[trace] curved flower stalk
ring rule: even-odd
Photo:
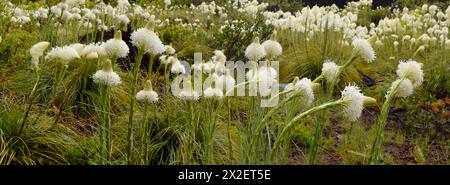
[[[141,141],[140,152],[140,157],[142,157],[142,160],[143,164],[149,163],[148,162],[148,141],[152,127],[150,127],[154,124],[149,125],[148,120],[148,108],[150,103],[154,103],[158,101],[158,94],[152,89],[152,85],[150,80],[147,80],[144,85],[144,89],[140,91],[136,94],[136,97],[137,101],[144,103],[143,118],[141,122],[140,129],[140,137]],[[154,114],[157,111],[153,110]]]
[[[320,105],[311,108],[294,117],[293,119],[288,122],[281,132],[277,137],[274,144],[274,147],[271,154],[269,162],[274,162],[274,159],[282,141],[286,140],[286,135],[295,123],[301,120],[307,116],[313,113],[319,112],[330,108],[338,106],[342,106],[344,115],[349,119],[359,118],[363,109],[363,105],[368,104],[372,104],[376,102],[376,100],[370,97],[365,96],[362,94],[357,86],[348,86],[341,92],[342,96],[340,99],[324,103]]]
[[[314,101],[314,97],[313,90],[317,89],[320,85],[319,83],[315,83],[311,82],[308,78],[304,78],[300,81],[298,77],[295,77],[292,83],[289,83],[285,88],[285,90],[275,96],[287,95],[285,99],[284,99],[268,112],[258,123],[255,129],[253,129],[253,137],[250,148],[256,153],[257,147],[257,141],[261,134],[261,132],[265,125],[268,119],[281,108],[290,103],[294,101],[296,102],[295,106],[299,106],[300,103],[300,108],[306,108]],[[294,109],[290,108],[290,111],[298,110],[299,109]],[[292,113],[288,113],[288,116]],[[274,98],[276,97],[271,97]]]
[[[380,114],[377,120],[376,137],[372,146],[369,160],[369,164],[378,164],[380,155],[381,155],[383,134],[385,126],[386,126],[390,103],[396,98],[401,98],[410,96],[413,92],[416,87],[420,86],[423,81],[423,77],[422,64],[412,60],[409,60],[405,62],[401,61],[398,66],[397,73],[399,79],[395,80],[392,84],[386,95],[386,99],[382,106]]]
[[[349,59],[345,62],[343,66],[338,66],[333,62],[327,61],[323,64],[322,73],[320,79],[324,78],[327,82],[327,88],[325,98],[326,102],[331,99],[334,92],[335,87],[339,79],[342,74],[348,67],[352,65],[356,58],[359,56],[367,62],[373,62],[376,57],[375,53],[368,40],[356,38],[352,41],[353,51]],[[320,112],[319,119],[315,125],[314,132],[314,136],[308,157],[308,164],[314,164],[321,136],[322,136],[323,124],[327,121],[327,117],[328,111],[326,109]],[[357,120],[353,117],[349,117],[349,120],[352,121]],[[348,116],[355,114],[347,114]]]
[[[99,90],[101,103],[100,104],[100,131],[101,153],[110,161],[112,154],[111,128],[110,112],[111,100],[111,95],[110,88],[118,85],[122,82],[118,74],[113,71],[111,62],[108,58],[107,60],[103,61],[103,68],[95,73],[92,77],[94,82],[100,86]]]
[[[28,106],[22,119],[22,121],[18,135],[20,135],[25,127],[27,118],[28,118],[29,113],[33,104],[33,101],[35,97],[35,93],[41,77],[40,73],[39,62],[40,58],[42,57],[45,50],[49,47],[50,43],[48,42],[39,42],[31,47],[30,50],[30,54],[32,58],[31,63],[36,73],[37,78],[32,90],[29,95],[26,101],[28,105]],[[1,36],[0,38],[0,44],[1,42]]]
[[[137,54],[135,58],[135,62],[133,66],[132,74],[131,93],[132,95],[136,94],[136,89],[137,85],[140,66],[144,53],[149,53],[151,56],[151,60],[153,60],[153,56],[159,54],[163,53],[165,50],[164,46],[159,38],[154,31],[154,23],[152,19],[146,26],[145,28],[141,28],[135,31],[131,35],[131,42],[137,49]],[[127,160],[128,164],[132,164],[132,160],[133,134],[132,130],[134,110],[135,100],[136,96],[131,96],[128,128],[127,141]]]

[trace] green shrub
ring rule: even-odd
[[[230,61],[236,61],[240,60],[243,61],[247,61],[244,55],[245,49],[252,41],[254,37],[258,36],[262,42],[268,38],[273,30],[272,26],[266,25],[262,19],[252,20],[247,17],[242,17],[240,19],[226,23],[222,28],[215,36],[215,41],[211,48],[223,49],[226,56],[228,56]]]

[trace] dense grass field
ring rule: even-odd
[[[450,164],[450,5],[445,1],[397,0],[388,5],[376,7],[371,0],[353,1],[341,6],[323,4],[315,6],[309,2],[282,0],[240,0],[218,1],[174,0],[65,0],[0,1],[0,165],[65,164],[170,164],[402,164]]]

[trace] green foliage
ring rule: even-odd
[[[31,33],[25,30],[21,29],[15,29],[9,31],[2,36],[2,41],[0,44],[0,77],[2,73],[10,73],[15,71],[23,67],[23,64],[28,64],[29,58],[30,58],[29,53],[29,48],[37,41],[36,32]]]
[[[376,9],[371,9],[371,7],[363,7],[363,9],[360,9],[359,13],[358,14],[358,18],[357,23],[360,25],[364,26],[369,27],[371,23],[377,24],[380,20],[386,17],[390,17],[389,16],[390,13],[388,8],[384,7],[380,7]]]
[[[219,31],[215,36],[213,47],[223,49],[226,56],[230,56],[228,60],[233,61],[247,61],[244,55],[245,49],[252,41],[254,37],[258,36],[261,41],[268,39],[273,30],[272,26],[267,26],[261,18],[254,20],[250,18],[246,17],[240,17],[240,19],[228,22]]]
[[[342,33],[328,29],[323,32],[318,32],[311,38],[306,38],[307,33],[294,32],[289,30],[285,30],[279,31],[280,38],[279,39],[284,49],[283,54],[280,58],[280,81],[287,83],[291,81],[295,76],[302,77],[307,77],[311,79],[314,79],[320,75],[323,63],[327,60],[333,61],[339,65],[343,65],[350,57],[352,49],[352,46],[346,46],[339,43],[342,39]],[[339,82],[338,87],[341,87],[349,83],[355,83],[359,85],[363,85],[363,80],[364,76],[370,76],[374,73],[375,69],[371,68],[370,65],[362,61],[362,59],[357,59],[354,65],[343,72],[342,78]]]
[[[31,124],[23,131],[21,135],[18,135],[18,131],[20,126],[19,122],[23,116],[23,112],[17,109],[20,108],[10,104],[12,102],[3,102],[0,106],[0,164],[63,164],[67,162],[65,158],[66,148],[75,144],[74,136],[73,133],[66,128],[58,125],[51,125],[49,118],[47,117],[34,118]]]
[[[307,124],[298,124],[293,128],[293,132],[292,139],[298,142],[305,144],[311,143],[314,133],[314,129],[311,125]]]
[[[390,6],[397,7],[403,7],[412,8],[412,9],[420,6],[424,4],[434,4],[439,6],[442,8],[447,8],[449,4],[449,2],[448,1],[438,0],[397,0]]]
[[[342,156],[343,164],[364,164],[366,159],[368,158],[367,154],[370,150],[370,141],[372,141],[374,137],[372,130],[367,130],[359,123],[343,123],[344,129],[345,129],[345,133],[341,135],[340,142],[338,149],[339,156]]]
[[[304,5],[303,6],[303,2],[300,0],[266,0],[260,2],[267,2],[269,5],[267,10],[274,11],[274,12],[280,10],[294,12],[302,9]]]

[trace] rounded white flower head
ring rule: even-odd
[[[145,28],[141,28],[135,31],[131,34],[131,43],[138,48],[143,50],[147,53],[150,53],[154,55],[160,54],[164,52],[165,51],[165,47],[161,40],[160,39],[154,31],[154,24],[155,24],[153,20],[151,20],[146,26]]]
[[[164,4],[166,8],[171,5],[171,0],[164,0]]]
[[[153,92],[151,81],[149,80],[147,80],[145,84],[144,89],[140,91],[136,94],[136,99],[140,102],[146,102],[150,103],[158,101],[158,95],[154,90]]]
[[[44,51],[49,47],[50,43],[48,42],[42,41],[44,42],[40,42],[34,45],[30,48],[30,54],[32,57],[33,58],[38,58],[42,56]]]
[[[328,83],[332,82],[333,80],[333,79],[337,78],[337,77],[339,70],[340,66],[339,66],[335,63],[331,61],[327,60],[323,63],[322,70],[322,74],[325,78]]]
[[[249,60],[254,61],[258,61],[263,58],[265,57],[266,53],[264,47],[260,44],[259,37],[255,37],[252,43],[247,47],[245,51],[245,55]]]
[[[101,46],[104,44],[102,43],[92,43],[88,45],[86,45],[83,49],[81,57],[82,56],[86,56],[94,52],[97,53],[99,59],[106,60],[106,59],[108,56],[108,55],[105,48]]]
[[[346,118],[351,121],[355,121],[361,116],[363,108],[364,108],[364,103],[372,102],[376,102],[376,100],[372,98],[364,96],[360,91],[359,87],[350,85],[351,86],[346,86],[344,90],[341,92],[342,100],[344,100],[344,104],[343,113]]]
[[[203,72],[206,73],[211,73],[215,67],[214,63],[210,61],[209,62],[203,63],[202,62]]]
[[[66,64],[71,61],[76,59],[80,59],[80,57],[75,49],[69,46],[62,46],[64,47],[60,47],[52,48],[53,49],[49,52],[48,52],[45,58],[47,59],[45,60],[59,60]]]
[[[276,77],[277,79],[278,74],[277,70],[269,65],[270,62],[265,60],[264,65],[263,65],[259,68],[258,73],[259,76],[268,76],[275,79]]]
[[[49,47],[50,43],[48,42],[39,42],[31,47],[30,49],[31,61],[34,67],[35,68],[37,69],[38,67],[39,59],[43,54],[44,51]]]
[[[171,57],[173,56],[169,57],[168,61],[171,63],[172,63],[171,70],[171,72],[175,74],[180,74],[178,73],[184,74],[186,73],[186,69],[185,68],[181,63],[176,57],[172,58]]]
[[[65,0],[65,3],[69,8],[76,7],[80,5],[86,4],[85,3],[85,1],[83,0]]]
[[[86,46],[86,45],[79,43],[75,43],[70,45],[69,46],[73,48],[74,48],[80,57],[81,57],[85,56],[83,55],[83,51]]]
[[[198,100],[200,95],[195,91],[192,89],[192,85],[190,79],[190,77],[187,77],[184,81],[183,83],[183,87],[182,91],[177,94],[177,97],[183,100],[194,101]]]
[[[296,93],[292,91],[294,91],[301,90],[301,102],[304,102],[306,106],[307,106],[311,105],[314,100],[314,95],[313,88],[314,90],[315,86],[318,86],[318,83],[312,83],[312,81],[310,79],[306,78],[304,78],[300,80],[299,79],[298,77],[295,77],[293,81],[285,86],[285,91],[291,91],[293,92],[289,92],[287,96],[291,96],[295,94]]]
[[[258,83],[258,91],[260,96],[265,97],[270,96],[273,91],[273,89],[272,88],[277,85],[278,81],[275,79],[269,76],[263,76],[257,75]]]
[[[102,47],[104,47],[110,58],[123,58],[128,56],[129,50],[128,46],[127,45],[122,39],[122,34],[120,30],[119,30],[117,31],[116,32],[114,38],[110,39],[103,44],[102,43]]]
[[[128,25],[130,21],[130,20],[127,15],[121,15],[117,16],[117,18],[120,23],[120,24],[124,25]]]
[[[95,60],[99,58],[99,54],[98,56],[97,52],[93,52],[89,53],[87,56],[86,54],[86,59],[91,60]]]
[[[297,86],[303,91],[302,102],[305,102],[305,105],[308,106],[312,104],[314,100],[313,85],[312,81],[310,79],[306,78],[302,78],[299,82],[298,80],[298,84]]]
[[[273,59],[273,58],[277,57],[282,54],[282,47],[280,43],[276,40],[277,33],[278,32],[274,31],[271,36],[270,40],[266,40],[266,41],[262,43],[263,48],[264,47],[266,54],[266,55],[269,59]]]
[[[294,78],[292,82],[287,84],[284,88],[285,91],[293,91],[297,89],[298,89],[298,87],[299,77],[297,76],[295,77]]]
[[[170,45],[165,45],[165,53],[169,55],[171,55],[175,54],[176,50]]]
[[[400,62],[396,72],[399,77],[401,78],[405,78],[409,79],[412,83],[414,87],[417,87],[421,85],[423,81],[423,74],[424,76],[422,69],[422,63],[419,63],[413,60],[409,60],[405,62],[401,61]]]
[[[397,80],[393,82],[391,86],[386,95],[387,96],[391,94],[396,87],[397,87],[397,91],[396,92],[395,97],[401,97],[399,98],[407,97],[411,95],[412,95],[414,88],[412,83],[409,79],[405,79],[401,80],[402,79],[397,79]]]
[[[168,56],[166,55],[161,55],[159,58],[160,62],[165,65],[168,65],[169,64],[168,60]]]
[[[227,91],[232,89],[235,86],[236,82],[229,69],[225,69],[225,74],[218,77],[216,81],[216,87],[220,88],[221,89],[226,89]]]
[[[216,62],[220,62],[225,63],[227,59],[227,58],[223,52],[224,51],[219,50],[215,50],[214,52],[214,56],[212,57],[212,61],[216,63]]]
[[[102,69],[97,71],[92,77],[94,82],[101,85],[111,86],[115,86],[120,84],[121,82],[119,75],[112,70],[112,65],[110,60],[108,58],[104,63]]]
[[[352,44],[355,51],[358,52],[361,57],[367,62],[372,62],[376,59],[376,55],[372,47],[368,41],[364,39],[356,38],[354,40],[353,38]]]
[[[204,95],[206,98],[210,98],[215,97],[219,98],[219,99],[223,97],[223,93],[222,89],[218,88],[217,87],[216,82],[218,77],[217,76],[214,72],[209,78],[213,79],[211,85],[204,90]]]

